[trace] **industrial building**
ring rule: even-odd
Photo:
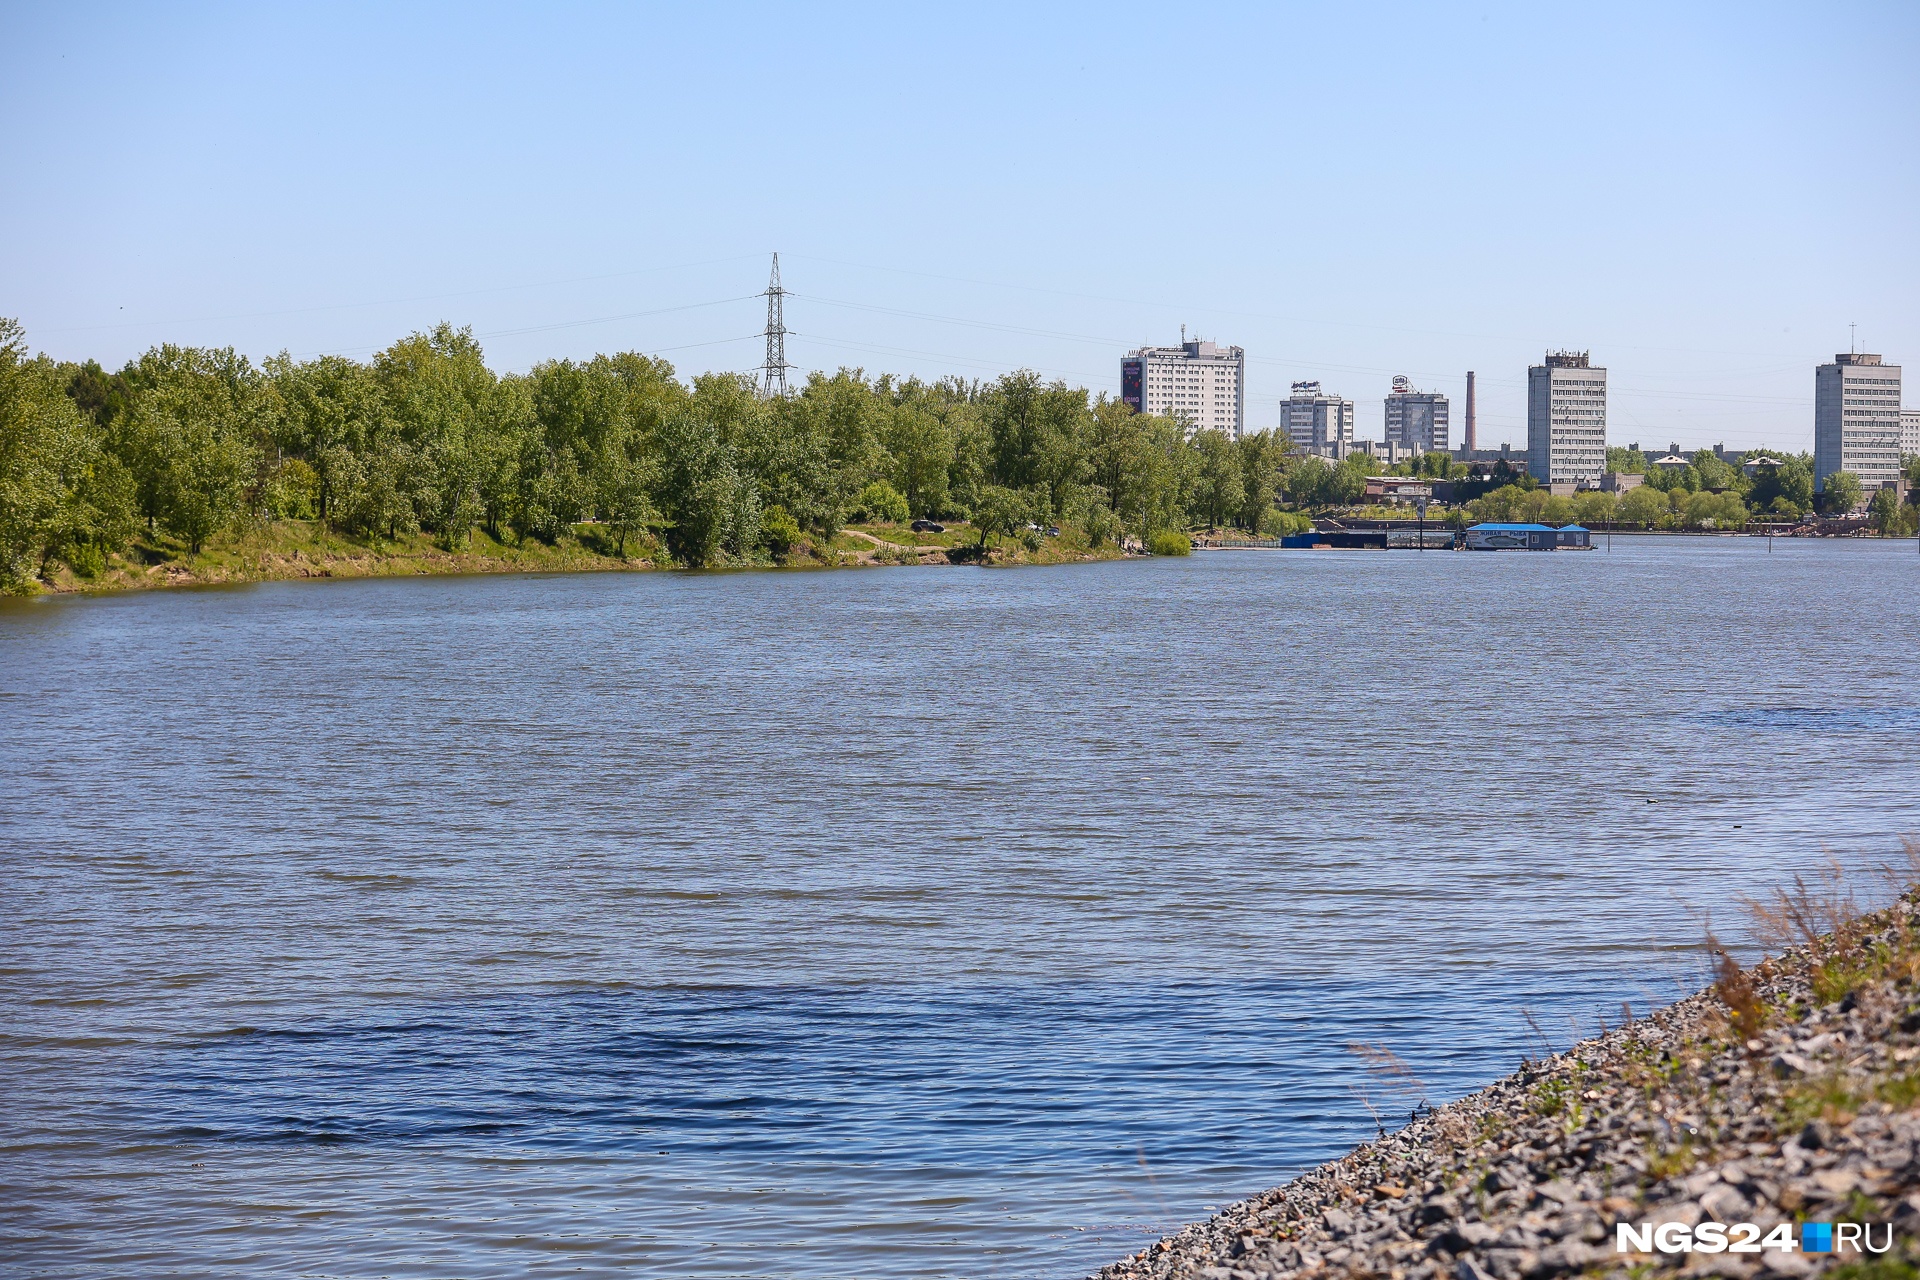
[[[1400,445],[1415,453],[1449,450],[1449,400],[1443,393],[1415,391],[1406,375],[1396,375],[1392,381],[1392,388],[1385,401],[1384,440],[1389,446]]]
[[[1200,430],[1221,430],[1237,441],[1245,429],[1245,355],[1241,347],[1222,347],[1211,341],[1186,340],[1183,332],[1181,345],[1173,347],[1143,347],[1129,353],[1121,363],[1122,400],[1139,412],[1182,418],[1187,423],[1189,435]]]
[[[1590,366],[1589,352],[1548,352],[1542,365],[1528,368],[1528,472],[1543,484],[1593,488],[1606,467],[1606,368]]]
[[[1880,354],[1838,353],[1833,362],[1816,368],[1815,431],[1815,485],[1824,492],[1827,477],[1840,470],[1856,474],[1868,494],[1899,478],[1902,442],[1901,367],[1883,364]]]
[[[1281,402],[1281,428],[1295,444],[1303,450],[1320,456],[1344,458],[1354,442],[1354,402],[1323,391],[1318,381],[1297,381],[1292,383],[1290,399]]]

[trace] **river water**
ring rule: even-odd
[[[1426,1097],[1440,1103],[1512,1068],[1520,1057],[1696,984],[1705,927],[1740,938],[1739,897],[1823,864],[1897,855],[1920,777],[1919,559],[1913,545],[1621,537],[1588,555],[1245,552],[1045,569],[374,580],[29,602],[1,608],[0,1252],[14,1276],[1072,1277],[1337,1152]],[[1354,1042],[1393,1050],[1420,1084],[1367,1070]]]

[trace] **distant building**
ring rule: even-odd
[[[1527,464],[1527,457],[1524,452],[1514,453],[1510,445],[1504,443],[1496,448],[1480,449],[1471,449],[1464,447],[1454,454],[1455,461],[1470,464],[1488,464],[1504,462],[1514,469],[1524,471]]]
[[[1292,384],[1292,394],[1288,400],[1281,402],[1281,427],[1296,445],[1309,452],[1343,459],[1354,445],[1354,402],[1323,392],[1319,381],[1297,381]]]
[[[1365,481],[1366,487],[1363,501],[1371,503],[1409,503],[1422,498],[1431,499],[1434,495],[1433,485],[1427,478],[1396,476],[1368,476]]]
[[[1920,409],[1903,409],[1900,416],[1901,430],[1901,450],[1902,456],[1920,454]]]
[[[1399,444],[1415,452],[1446,451],[1449,447],[1449,399],[1441,393],[1415,391],[1407,377],[1396,375],[1385,403],[1385,442],[1391,445]]]
[[[1389,466],[1412,461],[1417,457],[1419,451],[1395,443],[1376,441],[1352,440],[1345,443],[1330,445],[1320,450],[1309,450],[1319,456],[1335,461],[1343,461],[1355,454],[1363,454]]]
[[[1664,472],[1677,472],[1685,470],[1692,465],[1692,457],[1675,452],[1671,452],[1666,455],[1648,460],[1650,465]]]
[[[1614,472],[1610,471],[1602,473],[1597,486],[1600,491],[1623,495],[1644,484],[1644,474]]]
[[[1177,347],[1144,347],[1129,353],[1122,361],[1122,399],[1138,412],[1180,417],[1186,421],[1190,431],[1219,430],[1238,440],[1245,427],[1245,355],[1242,347],[1222,347],[1211,341],[1184,341]]]
[[[1605,470],[1606,436],[1606,369],[1590,366],[1588,352],[1549,352],[1543,365],[1528,368],[1528,472],[1543,484],[1569,483],[1591,487]]]
[[[1868,493],[1899,477],[1902,427],[1900,366],[1884,365],[1879,354],[1839,353],[1833,362],[1816,368],[1815,435],[1815,484],[1823,492],[1827,476],[1842,470],[1855,473]]]

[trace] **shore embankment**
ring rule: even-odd
[[[548,544],[535,539],[495,539],[477,530],[459,548],[450,548],[427,534],[407,534],[385,539],[350,537],[315,521],[279,521],[263,527],[221,536],[196,553],[173,541],[152,537],[113,557],[96,574],[87,578],[56,562],[36,585],[42,591],[58,594],[315,579],[452,575],[645,571],[677,568],[654,539],[638,540],[618,548],[594,526],[580,526],[573,535]],[[963,525],[935,534],[888,526],[849,526],[820,543],[808,538],[785,554],[727,568],[833,569],[904,565],[972,564],[977,565],[1050,564],[1116,558],[1124,553],[1114,546],[1092,547],[1077,529],[1031,546],[1018,539],[998,537],[981,547],[974,529]]]
[[[1920,890],[1878,913],[1856,916],[1834,892],[1802,888],[1756,910],[1777,941],[1798,943],[1744,972],[1722,955],[1714,985],[1663,1010],[1522,1066],[1511,1076],[1099,1271],[1098,1280],[1219,1280],[1311,1276],[1503,1280],[1568,1275],[1641,1277],[1654,1274],[1914,1276],[1920,1194]],[[1804,1247],[1802,1223],[1865,1223],[1868,1246],[1822,1252]],[[1669,1222],[1664,1243],[1647,1245],[1649,1231]]]

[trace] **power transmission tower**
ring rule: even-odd
[[[761,378],[761,393],[763,398],[784,397],[788,395],[786,372],[789,367],[784,355],[784,344],[787,331],[784,325],[783,312],[784,290],[781,285],[778,257],[777,252],[773,256],[770,283],[765,295],[767,299],[766,352]]]

